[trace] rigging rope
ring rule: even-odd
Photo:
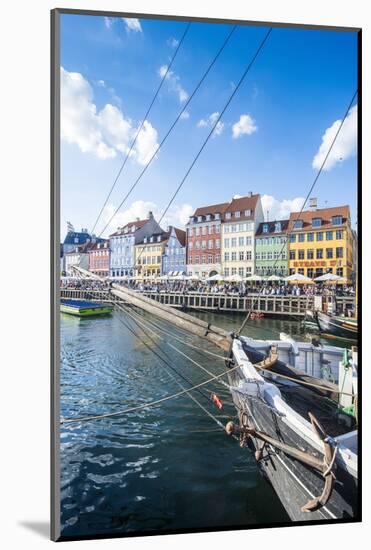
[[[321,174],[329,156],[332,150],[337,138],[342,128],[358,92],[358,88],[357,88],[347,108],[339,126],[331,143],[323,161],[308,192],[298,216],[294,221],[293,224],[300,220],[300,217],[307,202]],[[254,308],[254,304],[261,294],[264,287],[262,287],[260,291],[253,301],[250,309],[246,315],[245,319],[238,330],[237,335],[239,336],[251,314]],[[281,259],[282,254],[286,246],[285,241],[273,265],[273,269],[275,267],[279,259]]]
[[[205,147],[213,134],[215,129],[241,86],[259,54],[263,48],[269,36],[272,31],[272,27],[270,27],[260,44],[251,60],[248,64],[238,82],[220,113],[216,119],[211,129],[199,150],[171,198],[161,216],[158,223],[160,224],[182,187]],[[138,255],[137,262],[148,245],[147,243]]]
[[[209,65],[207,69],[191,94],[183,106],[183,107],[168,130],[160,143],[129,190],[104,227],[98,236],[100,237],[111,223],[114,218],[126,201],[156,156],[186,109],[206,78],[212,68],[223,51],[237,27],[237,25],[234,25],[231,31],[230,31],[221,47]]]

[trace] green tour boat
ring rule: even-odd
[[[107,315],[112,314],[113,306],[109,304],[104,304],[87,301],[79,300],[66,300],[62,299],[60,307],[61,312],[80,317],[87,317]]]

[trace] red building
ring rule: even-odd
[[[89,270],[97,275],[104,277],[109,277],[110,257],[110,252],[109,241],[102,242],[93,244],[89,250]]]
[[[187,225],[187,273],[190,275],[197,275],[201,277],[206,277],[221,273],[221,223],[223,214],[230,204],[228,203],[219,204],[198,208],[191,217]]]

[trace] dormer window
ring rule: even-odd
[[[268,233],[269,229],[269,228],[268,224],[263,224],[263,233]]]
[[[157,238],[157,242],[161,242],[161,236],[158,236]]]
[[[252,213],[250,209],[246,209],[248,210],[245,210],[245,216],[247,217],[251,216],[251,212]]]
[[[219,220],[220,218],[220,213],[215,213],[214,218],[215,216],[215,220]]]
[[[211,216],[212,215],[208,214],[206,216],[206,221],[210,221],[211,220]]]
[[[136,229],[136,227],[134,224],[131,228],[131,232],[134,233]]]
[[[151,236],[150,239],[150,243],[153,243],[153,236]]]
[[[79,241],[78,237],[75,237],[74,239],[74,243],[78,243]]]
[[[143,242],[146,243],[147,243],[147,237],[144,237],[144,238]]]
[[[236,211],[235,213],[235,217],[238,218],[240,217],[240,211]]]
[[[313,228],[320,227],[321,227],[322,221],[322,219],[320,218],[313,218],[312,221],[312,226]]]
[[[202,216],[198,216],[197,219],[198,222],[202,222]]]
[[[232,213],[228,212],[226,214],[226,219],[231,219],[231,214]]]
[[[303,227],[303,220],[295,220],[293,225],[293,229],[302,229]]]
[[[280,232],[281,230],[281,224],[280,222],[276,222],[275,225],[275,232]]]
[[[343,219],[342,216],[338,215],[332,217],[332,224],[335,225],[341,225],[343,223]]]

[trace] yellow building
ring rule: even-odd
[[[349,281],[353,268],[353,236],[350,218],[349,205],[330,208],[308,210],[301,213],[291,213],[288,230],[289,238],[288,250],[289,258],[289,274],[298,272],[311,278],[315,278],[329,272],[343,277]]]
[[[164,231],[163,233],[154,234],[149,237],[144,237],[142,241],[135,246],[135,268],[137,275],[143,275],[144,277],[153,276],[159,276],[161,273],[161,268],[162,256],[170,234]]]

